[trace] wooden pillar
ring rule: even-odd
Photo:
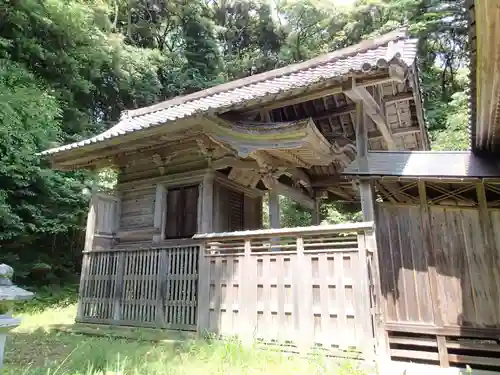
[[[213,216],[214,196],[214,182],[215,176],[214,171],[208,170],[205,175],[202,183],[201,206],[201,233],[213,233],[213,222],[214,214]]]
[[[376,269],[375,272],[378,277],[374,277],[376,297],[375,305],[374,322],[375,341],[377,364],[379,367],[379,373],[383,373],[390,360],[390,354],[387,334],[385,328],[385,320],[382,302],[383,298],[381,291],[381,283],[378,266],[379,267],[376,237],[375,230],[371,233],[366,233],[367,237],[367,242],[365,245],[373,250],[373,264]],[[367,116],[364,110],[362,101],[356,104],[356,137],[357,155],[358,171],[363,172],[368,172],[368,137],[366,125]],[[366,178],[360,178],[359,185],[363,220],[368,221],[375,222],[374,201],[374,196],[372,186],[370,180]]]
[[[279,200],[279,196],[278,192],[274,189],[270,189],[272,190],[269,190],[269,198],[268,202],[269,208],[269,219],[270,227],[274,229],[279,229],[280,227],[280,213]]]
[[[98,198],[97,195],[97,191],[94,187],[92,190],[92,194],[89,205],[89,209],[87,217],[86,228],[86,232],[84,250],[87,251],[91,251],[93,248],[94,236],[96,227],[97,207]]]
[[[315,206],[312,212],[312,225],[319,225],[321,224],[320,215],[321,203],[321,199],[318,197],[316,197],[315,200]]]
[[[158,184],[156,187],[156,192],[154,210],[154,224],[155,232],[153,236],[153,242],[159,242],[164,239],[165,235],[165,229],[167,205],[166,204],[167,192],[164,185]]]

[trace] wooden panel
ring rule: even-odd
[[[260,213],[256,207],[258,203],[257,201],[261,202],[261,198],[250,198],[243,193],[222,185],[219,183],[214,183],[214,231],[219,232],[225,232],[236,231],[246,229],[253,229],[260,228]]]
[[[90,323],[101,323],[158,327],[175,329],[196,330],[197,306],[198,259],[199,245],[186,245],[185,246],[165,247],[142,250],[114,250],[85,253],[82,270],[82,277],[79,300],[79,310],[78,321]]]
[[[244,202],[244,228],[249,230],[258,229],[262,228],[262,198],[260,197],[252,198],[245,195]]]
[[[121,210],[120,229],[125,230],[148,227],[153,227],[154,213],[154,205],[156,193],[155,187],[153,186],[136,191],[123,191],[121,199]]]
[[[369,301],[363,302],[369,293],[367,284],[363,282],[363,273],[368,280],[367,264],[360,261],[359,252],[367,249],[358,250],[357,236],[335,233],[319,235],[309,234],[289,236],[285,234],[254,238],[249,233],[248,238],[213,238],[205,242],[205,252],[202,261],[206,263],[205,272],[200,278],[200,283],[208,284],[206,299],[200,298],[200,315],[208,314],[205,325],[198,328],[224,336],[238,335],[245,340],[254,339],[262,343],[283,345],[292,351],[308,351],[314,348],[329,351],[345,352],[352,350],[368,355],[374,348],[372,321]]]
[[[420,219],[420,211],[418,206],[413,207],[377,206],[377,237],[380,267],[381,287],[385,303],[386,321],[419,322],[434,323],[432,305],[429,301],[430,287],[427,259],[422,240],[422,223]]]

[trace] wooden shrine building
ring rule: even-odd
[[[430,153],[416,65],[417,41],[408,37],[403,29],[306,61],[123,113],[119,122],[107,131],[89,139],[44,151],[56,169],[115,167],[119,172],[114,192],[94,192],[89,211],[77,318],[79,322],[144,326],[232,335],[301,353],[319,349],[333,355],[361,355],[368,360],[409,359],[435,362],[499,366],[496,330],[500,328],[500,282],[498,256],[500,241],[492,228],[500,219],[495,212],[500,192],[495,179],[499,175],[498,165],[469,153]],[[319,206],[323,200],[361,202],[365,222],[336,225],[318,225]],[[310,228],[280,228],[279,194],[291,198],[314,212]],[[263,229],[262,197],[268,195],[270,229]],[[484,142],[491,144],[484,126],[475,126]]]

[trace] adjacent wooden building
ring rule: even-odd
[[[58,169],[113,167],[120,172],[114,192],[94,192],[89,211],[77,322],[147,326],[231,335],[303,353],[318,350],[335,355],[360,355],[369,360],[407,359],[452,364],[499,366],[500,283],[499,240],[496,232],[499,165],[468,153],[430,153],[416,63],[417,41],[408,37],[404,29],[300,63],[124,113],[118,124],[96,137],[43,152]],[[313,224],[318,224],[318,209],[323,200],[361,203],[365,223],[280,229],[279,194],[289,197],[313,211]],[[262,197],[268,195],[270,229],[262,229]],[[484,125],[470,128],[483,133]]]

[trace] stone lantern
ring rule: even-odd
[[[3,360],[6,337],[8,332],[20,325],[21,320],[17,318],[13,318],[11,315],[13,306],[15,301],[31,299],[34,294],[12,284],[13,268],[5,264],[0,264],[0,369],[3,365]]]

